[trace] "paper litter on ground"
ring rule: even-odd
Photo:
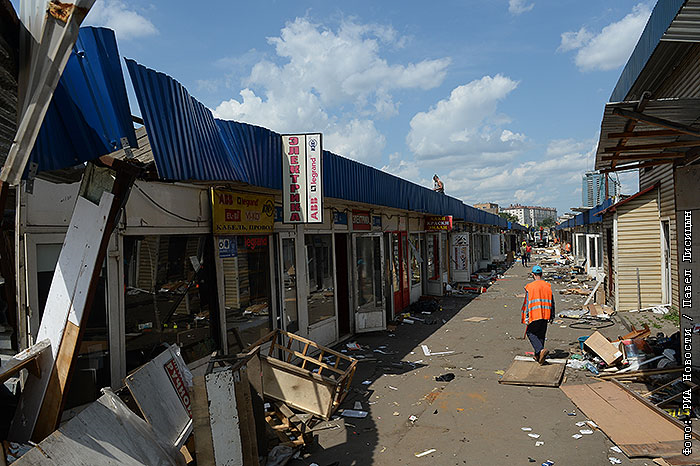
[[[422,457],[432,453],[436,451],[437,450],[433,448],[420,453],[416,453],[415,456],[418,457]]]

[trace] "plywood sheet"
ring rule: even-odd
[[[317,380],[311,372],[308,376],[301,375],[298,368],[289,365],[271,358],[261,358],[263,378],[263,386],[265,396],[284,402],[290,406],[325,419],[330,419],[333,398],[335,387]]]
[[[677,455],[682,449],[683,431],[676,424],[649,408],[623,389],[610,382],[578,385],[567,385],[560,387],[584,414],[597,423],[602,431],[630,457],[653,457]]]
[[[516,359],[498,382],[502,384],[519,385],[556,387],[560,385],[566,366],[565,364],[549,364],[541,365],[533,360],[527,361]]]
[[[134,465],[184,465],[183,457],[174,449],[160,443],[150,426],[130,410],[116,395],[107,390],[104,395],[24,455],[13,464],[20,466],[70,465],[75,466],[117,465],[123,464]]]

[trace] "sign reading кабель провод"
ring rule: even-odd
[[[309,223],[323,223],[322,164],[322,137],[321,133],[309,134],[282,135],[282,177],[283,223],[292,223],[296,224]]]

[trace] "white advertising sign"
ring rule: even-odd
[[[322,162],[322,134],[316,134],[282,135],[283,209],[283,223],[323,223]]]

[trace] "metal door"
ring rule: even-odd
[[[297,271],[295,235],[291,232],[284,232],[279,234],[279,252],[280,250],[279,265],[280,269],[278,272],[280,279],[280,306],[282,318],[282,328],[289,332],[304,336],[307,336],[300,332],[298,309],[297,288]]]
[[[442,271],[443,267],[441,259],[442,258],[441,249],[440,233],[428,233],[426,236],[426,275],[427,279],[426,286],[426,294],[436,296],[442,296]]]
[[[353,263],[355,318],[355,329],[357,333],[384,330],[386,326],[384,287],[383,260],[384,254],[382,237],[381,233],[353,235]]]
[[[395,316],[409,305],[410,293],[408,278],[407,255],[407,232],[394,232],[391,239],[392,265],[393,300],[393,308]]]

